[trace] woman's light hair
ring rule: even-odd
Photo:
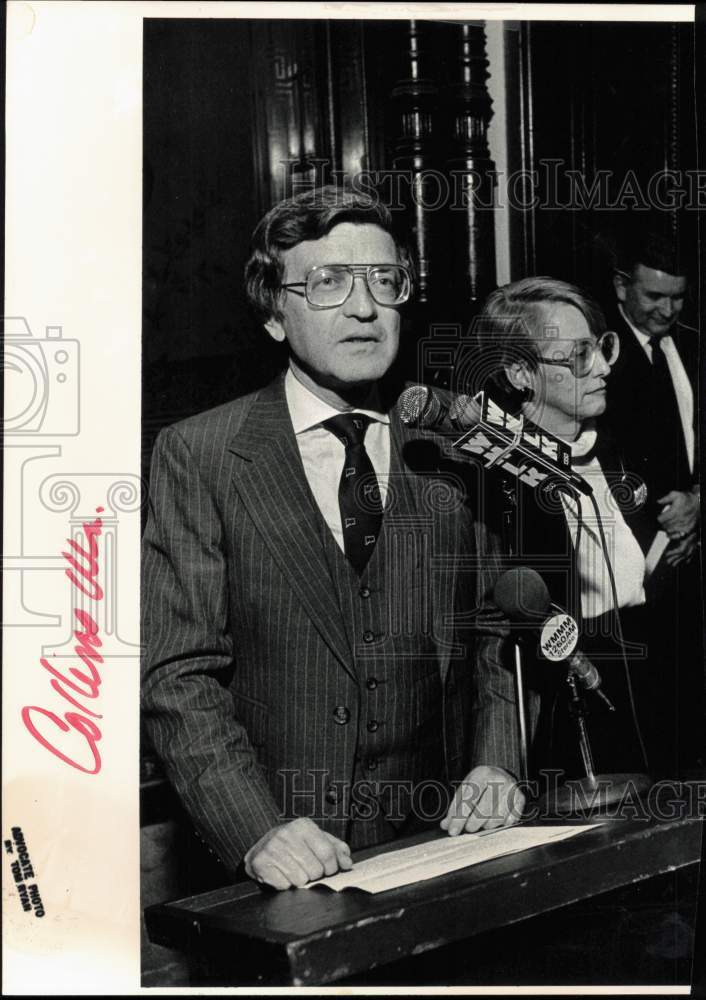
[[[504,398],[505,405],[515,410],[520,402],[518,391],[510,384],[505,373],[506,367],[523,360],[531,370],[536,370],[538,362],[537,340],[561,337],[561,331],[549,322],[548,307],[555,305],[571,305],[583,315],[593,336],[600,337],[606,328],[603,312],[595,301],[575,285],[546,276],[527,277],[503,286],[491,293],[474,323],[473,329],[479,368],[484,370],[484,377]]]

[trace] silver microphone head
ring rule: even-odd
[[[471,397],[466,394],[460,394],[453,399],[449,408],[449,416],[453,419],[457,419],[465,410],[471,401]]]
[[[477,401],[472,397],[467,394],[460,394],[453,399],[449,408],[449,420],[460,428],[467,428],[479,422],[481,418],[481,410]]]
[[[441,410],[441,405],[428,387],[423,385],[414,385],[407,388],[400,396],[397,403],[397,410],[402,421],[406,425],[416,425],[424,427],[434,423],[439,417]]]

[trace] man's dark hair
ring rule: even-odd
[[[245,268],[246,293],[251,304],[263,321],[273,318],[281,319],[279,303],[284,269],[282,253],[302,242],[320,239],[326,235],[336,226],[345,222],[360,224],[376,225],[391,235],[394,240],[402,263],[411,268],[410,252],[394,225],[392,216],[388,208],[376,198],[331,185],[308,191],[277,203],[259,222],[253,233],[250,256]]]
[[[672,276],[686,276],[686,269],[679,252],[679,242],[675,234],[666,227],[665,223],[658,224],[651,220],[629,224],[623,238],[619,243],[616,264],[616,269],[631,278],[638,264],[651,269],[661,271]]]

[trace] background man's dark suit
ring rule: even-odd
[[[620,337],[620,354],[608,380],[608,405],[602,424],[619,442],[627,471],[648,487],[643,518],[637,519],[633,529],[643,549],[647,551],[659,527],[657,516],[663,508],[656,501],[673,490],[688,492],[698,478],[698,332],[675,323],[670,331],[692,388],[694,403],[694,473],[689,470],[685,441],[676,405],[670,415],[657,404],[654,367],[626,321],[616,308],[607,321]],[[651,754],[658,773],[672,775],[689,769],[702,758],[704,746],[704,685],[702,619],[699,559],[698,555],[689,563],[670,568],[663,557],[646,586],[650,615],[647,639],[652,685],[645,697],[652,704],[646,736],[653,746],[661,747],[660,755]],[[669,418],[674,426],[673,449],[665,457],[664,448],[654,448],[654,430]]]
[[[668,415],[657,410],[653,366],[635,335],[617,309],[609,318],[609,327],[617,332],[620,342],[620,352],[608,382],[608,405],[601,424],[608,427],[612,436],[619,442],[627,469],[644,481],[647,487],[647,500],[645,510],[654,516],[654,533],[658,528],[656,517],[660,509],[656,501],[671,490],[689,490],[695,478],[688,468],[683,432],[674,438],[673,460],[667,466],[655,452],[651,434],[652,421],[665,421]],[[676,323],[670,332],[678,351],[694,393],[694,413],[697,413],[698,353],[698,333]],[[672,415],[681,429],[677,412]],[[698,445],[695,449],[695,462],[698,451]]]
[[[350,782],[357,780],[421,782],[439,778],[462,779],[472,764],[490,763],[517,774],[512,678],[497,662],[500,640],[487,635],[473,660],[463,651],[471,633],[454,635],[453,607],[474,610],[480,592],[498,576],[498,564],[488,555],[479,569],[473,556],[484,543],[483,530],[464,503],[462,482],[434,474],[434,436],[405,428],[391,415],[391,497],[374,554],[361,579],[356,578],[324,522],[308,487],[286,404],[281,379],[267,388],[179,424],[161,433],[153,457],[149,519],[144,539],[143,633],[147,640],[143,684],[145,719],[152,741],[198,830],[232,871],[252,844],[285,817],[310,816],[324,829],[356,846],[392,837],[415,804],[403,795],[399,810],[392,796],[381,796],[385,815],[368,821],[350,814]]]

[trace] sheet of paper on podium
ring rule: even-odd
[[[411,847],[386,852],[356,864],[352,870],[309,883],[306,888],[325,886],[336,891],[348,888],[356,888],[372,894],[430,879],[463,868],[509,854],[565,839],[594,828],[601,824],[584,824],[572,826],[521,826],[475,834],[465,834],[455,837],[443,836],[436,840]]]

